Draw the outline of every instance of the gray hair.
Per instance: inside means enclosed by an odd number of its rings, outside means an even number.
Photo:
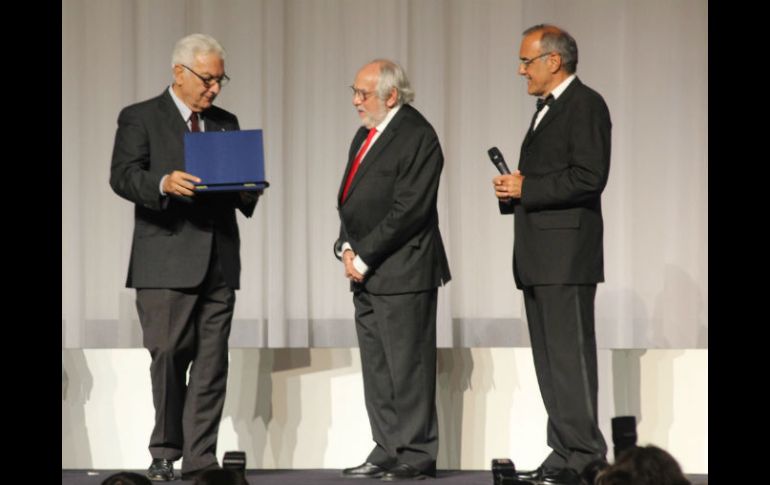
[[[578,61],[578,48],[575,39],[566,31],[556,26],[547,24],[539,24],[525,30],[522,35],[525,36],[537,32],[542,32],[540,42],[542,53],[551,52],[555,52],[559,54],[562,59],[562,64],[564,69],[567,73],[572,74],[576,72]]]
[[[226,55],[224,50],[217,40],[210,36],[205,34],[196,33],[187,36],[179,40],[175,46],[172,55],[172,66],[179,64],[184,64],[188,65],[193,64],[197,55],[204,54],[214,54],[224,60]]]
[[[393,61],[385,59],[375,59],[370,64],[377,64],[380,68],[379,80],[377,87],[377,95],[380,99],[384,100],[388,98],[392,89],[395,88],[397,92],[397,106],[408,104],[414,100],[415,94],[404,70],[400,65]]]

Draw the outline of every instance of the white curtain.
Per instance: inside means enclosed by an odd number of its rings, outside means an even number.
[[[440,224],[454,280],[440,291],[439,347],[529,346],[520,292],[515,289],[511,269],[513,233],[511,216],[500,216],[490,183],[496,173],[485,152],[497,145],[513,167],[535,105],[517,71],[521,31],[542,21],[562,26],[576,38],[580,53],[578,77],[605,97],[613,120],[611,172],[603,198],[606,283],[599,285],[596,302],[598,344],[603,348],[707,348],[708,300],[707,142],[708,132],[708,8],[706,0],[467,1],[421,0],[62,0],[62,320],[63,348],[142,346],[132,291],[124,287],[133,226],[133,206],[113,193],[107,183],[117,115],[123,106],[159,95],[171,81],[170,55],[175,41],[192,32],[210,33],[227,49],[226,71],[232,79],[216,103],[238,115],[242,129],[264,129],[267,179],[271,182],[252,219],[239,218],[242,242],[242,289],[238,291],[231,343],[233,347],[355,347],[351,294],[331,247],[339,228],[335,198],[358,117],[352,107],[349,87],[358,68],[375,57],[393,58],[404,66],[416,91],[415,105],[435,126],[446,158],[439,196]]]

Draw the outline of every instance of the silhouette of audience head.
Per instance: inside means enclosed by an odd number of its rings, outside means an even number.
[[[598,459],[593,461],[586,465],[580,474],[580,478],[581,480],[580,485],[594,485],[596,478],[601,471],[605,469],[609,466],[608,462],[604,459]]]
[[[152,485],[151,480],[145,476],[132,472],[118,472],[106,478],[102,483],[102,485]]]
[[[249,485],[242,472],[237,470],[224,468],[225,469],[217,469],[207,470],[196,477],[194,485]]]
[[[642,447],[633,447],[626,450],[616,459],[615,463],[600,472],[596,478],[595,485],[691,485],[684,475],[676,459],[664,450],[652,445]]]

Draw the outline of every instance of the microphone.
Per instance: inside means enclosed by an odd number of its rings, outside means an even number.
[[[511,173],[500,151],[497,147],[493,147],[488,150],[488,154],[492,163],[493,163],[499,172],[503,175]]]

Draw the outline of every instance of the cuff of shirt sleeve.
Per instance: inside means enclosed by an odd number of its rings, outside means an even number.
[[[165,180],[168,176],[168,175],[169,174],[165,175],[160,179],[159,187],[159,191],[162,196],[166,196],[167,195],[164,191],[163,189],[163,185]]]
[[[360,274],[365,275],[368,270],[368,266],[358,255],[354,258],[353,263],[354,268],[360,273]]]

